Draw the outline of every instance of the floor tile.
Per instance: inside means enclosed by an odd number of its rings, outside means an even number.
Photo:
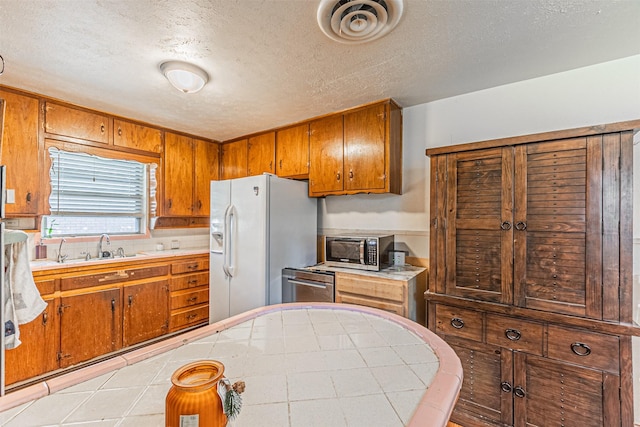
[[[394,346],[397,345],[414,345],[418,344],[423,345],[421,339],[411,332],[406,330],[378,330],[379,335],[390,345]]]
[[[101,420],[88,422],[68,423],[63,423],[59,426],[68,427],[112,427],[118,426],[121,421],[120,419],[109,419],[105,420]]]
[[[271,339],[282,338],[284,335],[284,329],[282,325],[267,325],[263,326],[254,326],[250,336],[251,340],[258,339]]]
[[[122,418],[138,399],[144,388],[140,387],[135,388],[100,390],[96,392],[77,409],[71,413],[65,422],[96,421],[115,418]]]
[[[286,372],[285,358],[285,354],[269,354],[265,355],[251,355],[246,358],[246,364],[244,368],[244,375],[248,376],[265,375],[278,374]],[[231,371],[228,372],[231,376]]]
[[[319,323],[323,323],[327,322],[332,323],[338,322],[337,318],[334,311],[330,310],[308,310],[309,317],[312,323],[316,324]]]
[[[323,371],[329,369],[323,352],[317,352],[295,353],[285,354],[285,359],[286,373],[312,372]]]
[[[160,360],[153,363],[141,363],[128,366],[117,371],[100,387],[101,389],[122,388],[136,386],[145,386],[151,383],[158,373],[165,365],[166,362]]]
[[[287,336],[284,341],[285,347],[285,353],[295,353],[306,352],[319,351],[320,347],[317,339],[315,334],[311,333],[312,334],[301,336]]]
[[[297,323],[293,324],[284,324],[284,334],[285,338],[296,337],[305,337],[310,336],[315,334],[313,327],[311,323]]]
[[[279,337],[273,337],[268,339],[259,339],[253,338],[251,339],[247,348],[248,355],[265,354],[284,354],[284,339]]]
[[[21,405],[8,409],[4,411],[0,412],[0,425],[4,425],[8,422],[14,417],[35,402],[31,401]]]
[[[116,372],[109,372],[107,373],[92,379],[88,380],[67,388],[58,391],[58,393],[75,393],[85,391],[94,391],[98,389],[108,381]]]
[[[313,328],[317,336],[332,335],[336,335],[347,334],[343,327],[341,323],[337,321],[330,321],[332,322],[313,323]]]
[[[300,323],[309,323],[310,319],[307,310],[285,310],[281,312],[284,325],[290,325]]]
[[[327,351],[323,352],[324,357],[327,369],[340,369],[338,370],[366,367],[366,364],[358,351],[354,349],[352,350],[345,350]]]
[[[295,401],[290,403],[290,411],[291,427],[324,427],[328,426],[335,427],[346,427],[347,424],[338,399],[318,399],[320,400]]]
[[[251,332],[251,328],[247,325],[242,326],[242,324],[230,329],[224,330],[218,334],[217,342],[229,341],[240,340],[246,340],[250,338]]]
[[[351,340],[354,342],[355,346],[359,348],[374,347],[379,347],[386,346],[387,342],[376,332],[374,331],[370,333],[350,333]]]
[[[331,376],[326,372],[312,372],[310,373],[295,373],[287,375],[288,398],[290,402],[293,401],[330,398],[336,398],[336,393]]]
[[[51,424],[57,424],[68,416],[91,397],[93,393],[89,391],[84,392],[70,393],[57,393],[35,401],[7,423],[6,426],[11,427],[36,427]]]

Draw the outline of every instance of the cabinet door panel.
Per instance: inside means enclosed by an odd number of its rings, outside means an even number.
[[[609,386],[605,387],[605,377],[602,372],[573,366],[568,364],[522,353],[515,353],[515,370],[514,387],[521,387],[524,393],[524,397],[514,397],[514,412],[516,419],[514,425],[519,426],[538,426],[542,427],[555,425],[582,427],[612,425],[605,422],[605,400],[609,399],[608,394],[617,393],[618,389],[611,390]],[[619,402],[611,413],[620,412]]]
[[[310,123],[310,134],[309,145],[310,157],[309,180],[309,188],[310,194],[337,191],[342,191],[345,178],[343,170],[344,155],[343,148],[343,119],[342,115],[334,115]]]
[[[61,354],[60,367],[64,368],[122,348],[121,309],[120,289],[107,289],[73,296],[63,297],[60,300],[62,310],[60,326],[60,350]]]
[[[157,281],[130,286],[125,286],[123,290],[124,302],[123,333],[123,346],[130,346],[162,335],[168,331],[169,310],[168,306],[169,296],[169,284],[168,280]]]
[[[109,120],[108,116],[61,105],[47,101],[45,104],[45,112],[44,122],[45,132],[68,137],[105,144],[109,144]]]
[[[587,143],[587,137],[570,140],[530,144],[516,148],[516,181],[514,223],[515,252],[514,273],[517,279],[514,285],[515,303],[524,307],[597,318],[602,318],[601,257],[592,255],[600,251],[600,239],[586,229],[596,224],[598,235],[601,221],[601,190],[599,181],[589,182],[588,170],[590,164],[601,158],[597,141]]]
[[[57,313],[58,299],[45,299],[47,306],[44,312],[31,322],[19,326],[22,344],[14,349],[5,351],[5,366],[6,370],[5,381],[7,386],[57,369],[58,365],[57,357],[60,341],[59,323]]]
[[[221,145],[221,180],[230,179],[243,177],[247,176],[247,156],[248,154],[247,139],[245,139]]]
[[[174,216],[187,216],[192,215],[193,209],[193,190],[194,186],[193,175],[193,143],[192,139],[188,137],[167,132],[165,138],[164,188],[165,186],[164,199],[164,214]]]
[[[345,161],[344,171],[346,175],[344,187],[347,190],[384,189],[387,177],[385,171],[385,105],[377,105],[344,115],[344,139]]]
[[[251,137],[248,140],[248,159],[247,174],[250,176],[255,175],[259,175],[263,173],[275,173],[275,132],[269,132],[267,133]]]
[[[446,340],[460,358],[464,374],[463,382],[459,397],[452,420],[457,420],[457,413],[462,417],[466,414],[483,420],[488,424],[502,425],[501,423],[508,425],[512,424],[513,410],[512,393],[501,391],[501,381],[512,385],[512,353],[497,347],[448,337]]]
[[[130,148],[149,152],[158,153],[162,153],[162,130],[138,124],[116,119],[114,119],[114,145],[120,147]]]
[[[309,124],[304,124],[280,130],[276,131],[276,174],[281,177],[308,177],[309,171]]]
[[[41,189],[39,173],[42,169],[38,152],[38,103],[37,99],[0,90],[0,97],[6,101],[4,122],[3,139],[1,149],[2,164],[7,165],[6,176],[6,189],[15,191],[15,203],[6,204],[5,208],[7,216],[15,214],[39,214],[38,201]]]
[[[451,154],[447,160],[447,186],[446,239],[445,262],[448,266],[445,285],[447,293],[454,295],[510,304],[512,298],[513,260],[513,230],[512,219],[513,197],[513,153],[510,147],[467,153]]]
[[[195,160],[194,173],[195,186],[194,191],[194,209],[193,214],[199,216],[208,216],[210,208],[210,181],[219,179],[219,148],[218,144],[203,140],[194,139]]]

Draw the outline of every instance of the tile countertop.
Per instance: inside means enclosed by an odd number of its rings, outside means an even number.
[[[409,265],[388,267],[379,271],[373,271],[339,267],[328,266],[324,264],[318,264],[313,266],[307,267],[307,269],[312,270],[329,271],[354,274],[383,278],[387,279],[409,281],[427,269],[427,268]]]
[[[67,260],[63,263],[59,263],[54,260],[34,260],[30,262],[31,271],[37,271],[55,269],[70,267],[86,266],[105,265],[113,264],[121,262],[138,261],[145,259],[153,260],[159,258],[166,258],[193,255],[204,255],[209,253],[209,249],[179,249],[175,250],[153,251],[144,251],[123,257],[119,257],[104,259],[93,258],[89,260],[81,259],[77,259]]]
[[[262,307],[163,341],[13,392],[0,398],[0,424],[19,427],[50,425],[158,426],[164,424],[165,398],[171,385],[170,377],[178,368],[196,360],[215,359],[225,364],[225,376],[233,382],[240,379],[246,382],[241,413],[232,425],[237,426],[286,427],[331,425],[345,427],[446,426],[460,391],[463,373],[459,358],[441,338],[420,325],[397,315],[373,308],[326,303],[296,303]]]

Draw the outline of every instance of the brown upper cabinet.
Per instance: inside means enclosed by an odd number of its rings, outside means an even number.
[[[392,101],[386,101],[351,110],[338,115],[328,116],[310,123],[310,151],[309,194],[316,197],[330,195],[363,193],[390,193],[401,194],[402,186],[402,122],[401,109]]]
[[[44,128],[47,133],[70,138],[75,140],[88,141],[95,143],[108,145],[110,141],[109,122],[109,116],[95,112],[63,105],[49,101],[44,101]]]
[[[39,153],[38,128],[38,99],[33,97],[19,94],[9,91],[0,90],[0,99],[4,100],[5,106],[4,127],[1,151],[1,158],[2,164],[7,165],[6,176],[6,184],[7,192],[13,191],[15,201],[5,205],[7,216],[34,215],[41,214],[40,210],[41,184],[45,172],[41,166],[41,159]]]
[[[147,152],[158,153],[162,153],[162,133],[160,129],[150,127],[122,120],[118,119],[114,119],[114,131],[113,140],[114,146],[118,147],[129,148]]]
[[[221,147],[221,168],[220,179],[229,179],[247,177],[248,140],[249,139],[242,139],[232,142],[223,144]]]
[[[163,216],[209,216],[209,181],[217,179],[218,147],[216,143],[192,138],[166,131],[165,135],[164,190],[164,205]]]
[[[194,200],[193,215],[198,216],[209,216],[210,210],[210,181],[219,179],[219,144],[208,141],[194,138]]]
[[[309,123],[304,124],[277,130],[276,133],[276,173],[279,177],[298,178],[307,178],[309,174]]]
[[[247,151],[247,176],[258,175],[265,173],[274,173],[275,169],[275,132],[272,131],[253,136],[248,138]]]

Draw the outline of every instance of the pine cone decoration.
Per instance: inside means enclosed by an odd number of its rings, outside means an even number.
[[[243,381],[238,381],[233,384],[232,389],[239,394],[243,393],[245,390],[245,382]]]

